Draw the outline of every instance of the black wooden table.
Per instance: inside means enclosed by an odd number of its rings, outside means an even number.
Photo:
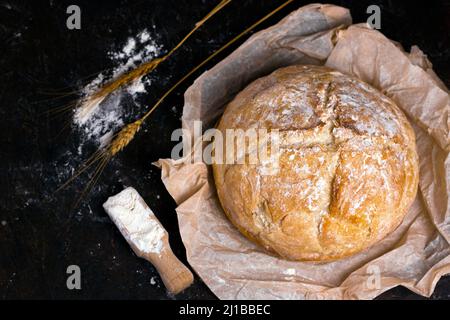
[[[63,92],[80,89],[91,75],[114,66],[106,53],[121,47],[132,36],[145,28],[152,30],[152,37],[167,50],[176,44],[218,1],[209,0],[97,1],[5,1],[0,2],[0,131],[0,298],[121,299],[211,299],[215,297],[198,276],[190,288],[176,297],[169,296],[155,270],[149,263],[136,257],[107,216],[101,206],[107,197],[118,192],[125,186],[134,186],[148,202],[170,234],[173,251],[186,262],[184,248],[179,235],[174,202],[166,191],[160,179],[160,171],[150,163],[160,158],[169,157],[174,143],[170,141],[170,133],[180,125],[184,91],[194,78],[178,88],[154,114],[128,148],[110,163],[94,188],[78,207],[71,207],[90,178],[86,174],[56,194],[55,189],[69,177],[72,169],[78,167],[95,147],[87,145],[82,154],[78,153],[79,135],[71,124],[71,112],[58,114],[46,112],[70,102],[73,97],[61,96]],[[367,20],[366,8],[373,3],[381,6],[381,31],[390,38],[400,42],[407,50],[415,43],[428,55],[437,73],[448,87],[450,82],[450,44],[448,33],[450,26],[450,2],[425,1],[421,4],[407,1],[330,1],[349,8],[356,23]],[[233,2],[203,27],[166,63],[153,74],[151,89],[139,98],[140,104],[127,106],[134,110],[125,121],[135,119],[173,83],[220,46],[258,19],[279,5],[282,1],[251,0]],[[82,290],[68,290],[66,286],[68,265],[79,265],[82,276]],[[67,30],[67,6],[77,4],[81,9],[81,30]],[[432,299],[450,299],[450,277],[443,277],[437,286]],[[396,288],[382,295],[381,299],[410,299],[419,297],[405,288]],[[306,1],[295,1],[257,29],[268,27],[293,10],[303,5]],[[222,59],[223,54],[206,67],[210,67]]]

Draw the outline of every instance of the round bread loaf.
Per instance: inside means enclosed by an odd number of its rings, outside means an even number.
[[[217,127],[225,137],[225,129],[265,128],[270,131],[276,129],[279,133],[279,155],[277,172],[269,174],[263,172],[268,162],[232,164],[213,163],[213,171],[219,199],[228,218],[245,236],[284,258],[294,260],[323,262],[339,259],[356,253],[376,243],[398,227],[415,198],[418,182],[418,159],[413,131],[405,116],[394,102],[372,87],[356,78],[345,75],[326,67],[297,65],[279,69],[267,76],[254,81],[241,92],[228,105]],[[245,160],[254,151],[249,148],[244,155]]]

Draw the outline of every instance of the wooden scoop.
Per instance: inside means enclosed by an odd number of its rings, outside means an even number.
[[[190,286],[193,282],[193,274],[174,254],[170,246],[168,239],[168,233],[166,232],[162,239],[162,249],[160,254],[150,253],[144,253],[141,257],[147,260],[155,266],[168,291],[174,294],[177,294]]]
[[[118,194],[109,198],[103,205],[105,210],[114,222],[133,250],[138,256],[147,260],[154,265],[169,292],[176,294],[180,292],[192,284],[193,280],[193,275],[189,269],[175,256],[168,241],[169,237],[167,232],[157,219],[152,211],[134,188],[128,187]]]

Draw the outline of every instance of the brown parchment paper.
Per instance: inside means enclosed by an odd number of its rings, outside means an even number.
[[[395,286],[402,285],[421,295],[430,296],[440,276],[450,272],[450,266],[449,157],[449,91],[433,72],[431,64],[417,46],[407,53],[379,32],[364,25],[351,25],[351,18],[347,9],[331,5],[314,4],[300,8],[272,27],[255,34],[235,51],[212,69],[202,74],[186,92],[182,121],[184,128],[191,130],[194,119],[212,125],[230,100],[251,81],[280,67],[293,64],[324,64],[342,72],[355,75],[376,87],[394,100],[409,118],[415,130],[420,161],[420,183],[417,197],[402,224],[389,236],[366,251],[346,259],[330,263],[318,264],[287,261],[271,255],[242,236],[226,218],[218,201],[210,169],[203,163],[191,163],[184,159],[160,159],[157,164],[162,170],[162,179],[167,189],[178,204],[177,211],[181,235],[186,248],[189,263],[213,292],[221,299],[370,299]]]

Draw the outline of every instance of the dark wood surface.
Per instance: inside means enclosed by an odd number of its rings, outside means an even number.
[[[170,141],[170,133],[180,125],[184,91],[194,78],[190,79],[162,104],[128,148],[108,165],[95,187],[77,208],[72,206],[89,180],[89,175],[82,176],[64,190],[55,194],[55,189],[69,177],[71,168],[77,168],[96,146],[88,146],[78,155],[79,133],[71,124],[71,111],[57,116],[45,112],[72,101],[74,96],[60,97],[58,93],[80,89],[91,75],[114,66],[107,56],[107,52],[121,47],[128,39],[143,29],[155,26],[153,37],[167,50],[176,44],[218,1],[209,0],[111,1],[0,1],[0,128],[1,132],[0,167],[0,299],[40,299],[215,299],[214,295],[198,277],[190,288],[176,297],[168,295],[153,266],[134,255],[101,206],[107,197],[118,192],[125,186],[134,186],[148,202],[171,236],[170,241],[175,254],[186,262],[184,248],[179,235],[174,203],[161,182],[159,171],[150,162],[169,156],[174,143]],[[450,28],[450,1],[424,1],[420,4],[408,1],[331,1],[349,8],[356,23],[367,20],[366,7],[371,4],[379,4],[382,10],[382,32],[408,49],[415,43],[427,54],[439,76],[450,86],[450,49],[448,32]],[[135,119],[173,83],[220,46],[282,2],[273,0],[235,1],[204,26],[167,62],[152,75],[151,91],[141,97],[138,107],[131,102],[126,107],[134,110],[125,121]],[[82,30],[70,31],[66,28],[66,7],[71,4],[78,4],[82,11]],[[73,264],[81,267],[82,290],[68,290],[66,286],[66,267]],[[422,298],[404,288],[395,288],[382,295],[380,299],[413,299]],[[443,277],[436,287],[432,299],[450,299],[450,277]],[[296,1],[257,29],[268,27],[293,10],[303,5],[306,1]],[[210,67],[226,55],[221,55],[207,67]]]

